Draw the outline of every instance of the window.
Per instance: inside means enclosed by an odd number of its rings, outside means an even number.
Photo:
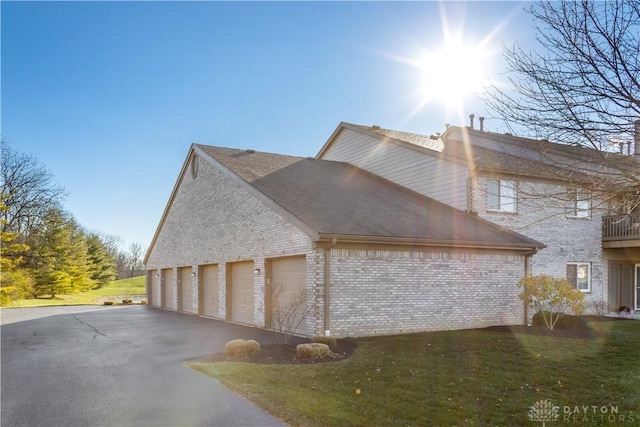
[[[568,200],[566,206],[566,213],[567,217],[584,218],[589,218],[590,216],[591,203],[590,198],[590,194],[586,192],[573,188],[568,188]]]
[[[571,283],[578,289],[583,292],[590,292],[591,290],[590,263],[567,263],[567,280]]]
[[[487,183],[487,209],[490,210],[506,212],[516,212],[516,195],[515,182],[506,180],[489,179]]]

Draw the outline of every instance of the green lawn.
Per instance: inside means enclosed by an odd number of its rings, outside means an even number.
[[[9,307],[31,307],[38,306],[69,305],[103,304],[103,300],[110,299],[116,302],[121,302],[122,297],[136,295],[144,295],[146,292],[146,280],[145,276],[139,276],[133,278],[114,281],[107,285],[99,289],[66,295],[57,296],[53,299],[45,298],[18,300],[12,303]],[[114,297],[119,297],[120,301]]]
[[[351,358],[339,362],[313,365],[257,365],[245,363],[193,363],[188,366],[218,380],[227,387],[249,398],[268,411],[294,426],[433,426],[472,425],[539,426],[543,423],[528,420],[529,407],[542,400],[549,399],[558,407],[559,419],[546,425],[640,425],[640,321],[626,320],[592,321],[589,325],[601,335],[596,339],[578,339],[547,337],[482,330],[454,331],[356,339],[359,346]],[[564,414],[568,408],[574,414]]]

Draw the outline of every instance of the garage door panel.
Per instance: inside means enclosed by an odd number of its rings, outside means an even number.
[[[174,278],[173,269],[169,268],[170,269],[163,269],[162,272],[163,299],[162,303],[162,307],[176,310],[175,301],[174,295],[175,283]]]
[[[218,265],[206,265],[202,267],[202,290],[203,288],[202,297],[203,299],[202,304],[203,315],[207,316],[218,316],[219,310],[219,294],[218,271]]]
[[[229,294],[231,300],[229,305],[231,308],[231,320],[238,322],[253,324],[254,303],[253,290],[253,261],[248,262],[241,262],[229,264],[229,284],[231,292]]]
[[[149,294],[147,296],[148,304],[152,306],[157,306],[158,308],[160,302],[159,293],[160,292],[159,279],[160,278],[156,277],[157,271],[155,270],[148,270],[147,275],[147,280],[149,284],[148,290]]]
[[[296,333],[306,334],[306,318],[308,311],[306,289],[306,256],[274,259],[270,260],[270,291],[271,323],[273,328],[277,330],[285,330]]]
[[[194,313],[194,312],[192,278],[191,273],[193,268],[190,267],[183,267],[179,269],[180,279],[180,291],[181,311],[188,313]]]

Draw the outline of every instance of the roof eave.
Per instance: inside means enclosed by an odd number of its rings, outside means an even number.
[[[419,239],[408,237],[367,236],[363,235],[347,235],[324,233],[319,233],[317,243],[324,242],[355,243],[420,246],[423,247],[443,247],[461,249],[483,249],[521,251],[526,252],[536,251],[545,248],[545,244],[539,242],[523,243],[467,241],[459,240],[425,239]]]

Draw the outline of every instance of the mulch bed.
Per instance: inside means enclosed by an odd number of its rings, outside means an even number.
[[[296,344],[276,345],[261,346],[261,351],[248,356],[229,356],[224,353],[218,353],[209,355],[200,360],[200,362],[208,363],[225,362],[223,361],[236,362],[242,362],[262,364],[275,364],[302,365],[335,362],[343,360],[351,356],[357,345],[354,343],[344,340],[337,340],[336,344],[330,349],[336,356],[322,359],[301,359],[296,356]]]

